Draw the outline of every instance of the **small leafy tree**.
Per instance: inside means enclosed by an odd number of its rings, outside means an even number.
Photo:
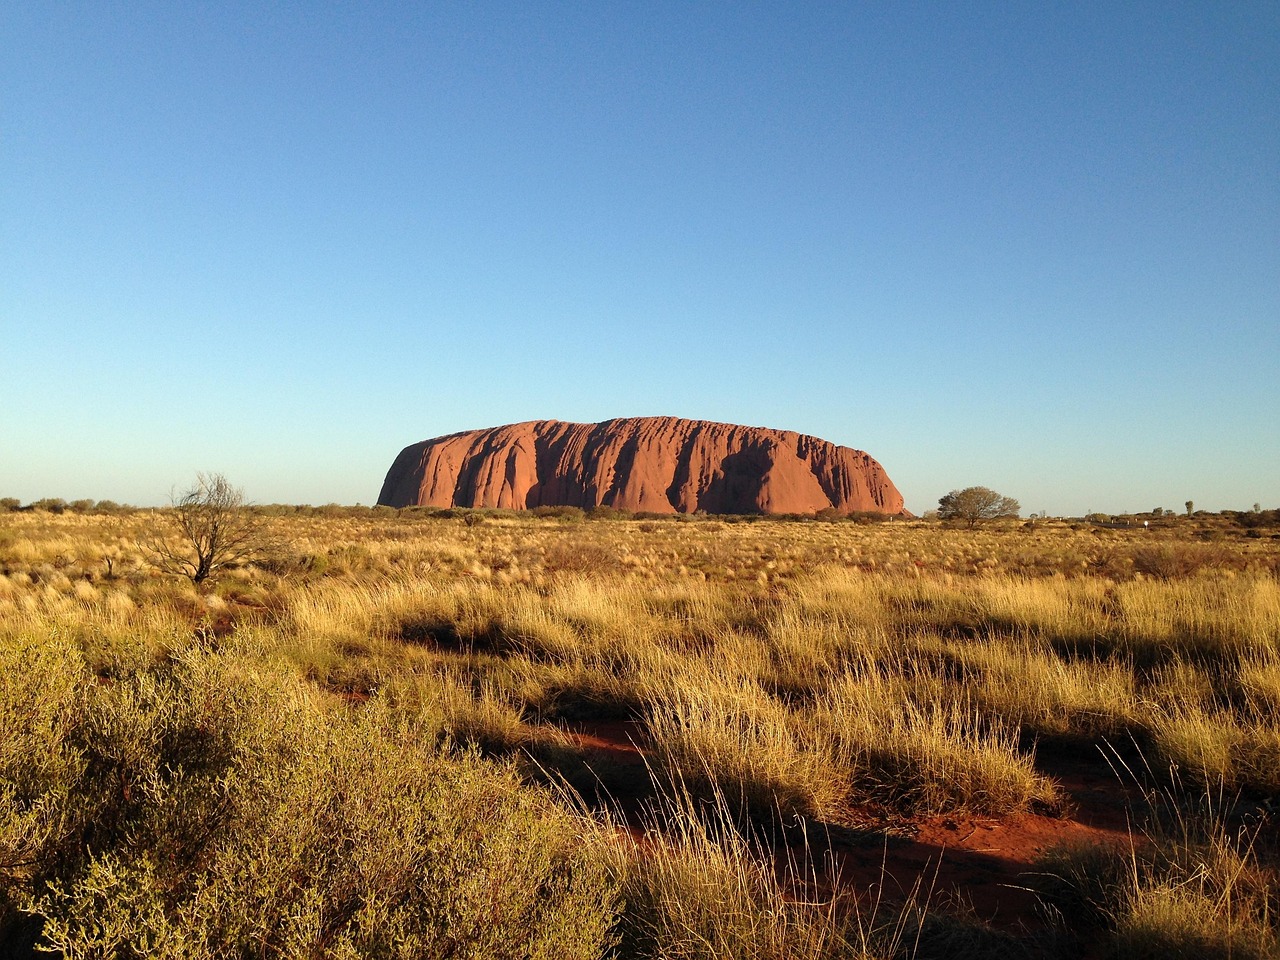
[[[957,519],[966,521],[969,527],[975,526],[979,521],[1005,517],[1017,517],[1020,511],[1020,505],[1017,500],[1000,494],[988,488],[977,486],[952,491],[939,499],[938,517],[942,519]]]
[[[1185,502],[1185,510],[1187,516],[1191,516],[1194,511],[1194,503],[1191,499]]]
[[[172,499],[170,508],[158,514],[166,521],[163,528],[153,532],[144,543],[153,563],[166,572],[183,575],[199,584],[214,577],[229,566],[263,559],[276,548],[276,544],[263,518],[246,509],[242,490],[233,487],[222,474],[207,475],[200,473],[195,485]]]

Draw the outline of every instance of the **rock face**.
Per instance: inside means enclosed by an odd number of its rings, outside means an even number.
[[[585,424],[543,420],[453,434],[410,445],[398,455],[387,475],[377,502],[389,506],[490,507],[522,509],[544,506],[608,507],[657,513],[813,513],[830,507],[842,514],[863,511],[903,514],[903,498],[878,462],[864,452],[793,432],[666,417],[644,417]]]

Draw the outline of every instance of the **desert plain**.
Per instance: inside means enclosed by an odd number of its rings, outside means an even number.
[[[0,514],[0,938],[11,956],[171,957],[769,958],[1275,956],[1280,897],[1280,529],[1275,512],[993,521],[970,528],[926,519],[639,516],[616,511],[246,507],[271,549],[198,584],[154,564],[156,537],[172,537],[170,510],[22,509]]]

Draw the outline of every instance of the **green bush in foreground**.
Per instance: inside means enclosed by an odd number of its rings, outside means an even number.
[[[40,922],[39,945],[68,957],[360,957],[587,958],[607,952],[616,914],[615,893],[602,859],[583,840],[583,828],[544,794],[520,784],[514,772],[467,755],[446,755],[413,717],[394,717],[375,705],[357,712],[323,710],[305,686],[256,662],[193,652],[160,669],[96,686],[74,650],[47,642],[3,642],[0,669],[0,936],[19,937],[20,910]]]

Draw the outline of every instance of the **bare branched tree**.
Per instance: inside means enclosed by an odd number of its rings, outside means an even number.
[[[179,495],[171,496],[170,508],[158,514],[165,520],[164,528],[155,530],[143,543],[154,564],[166,572],[187,576],[197,585],[212,578],[228,567],[263,559],[276,548],[276,544],[264,519],[247,509],[241,489],[232,486],[223,475],[199,473],[194,486]]]

